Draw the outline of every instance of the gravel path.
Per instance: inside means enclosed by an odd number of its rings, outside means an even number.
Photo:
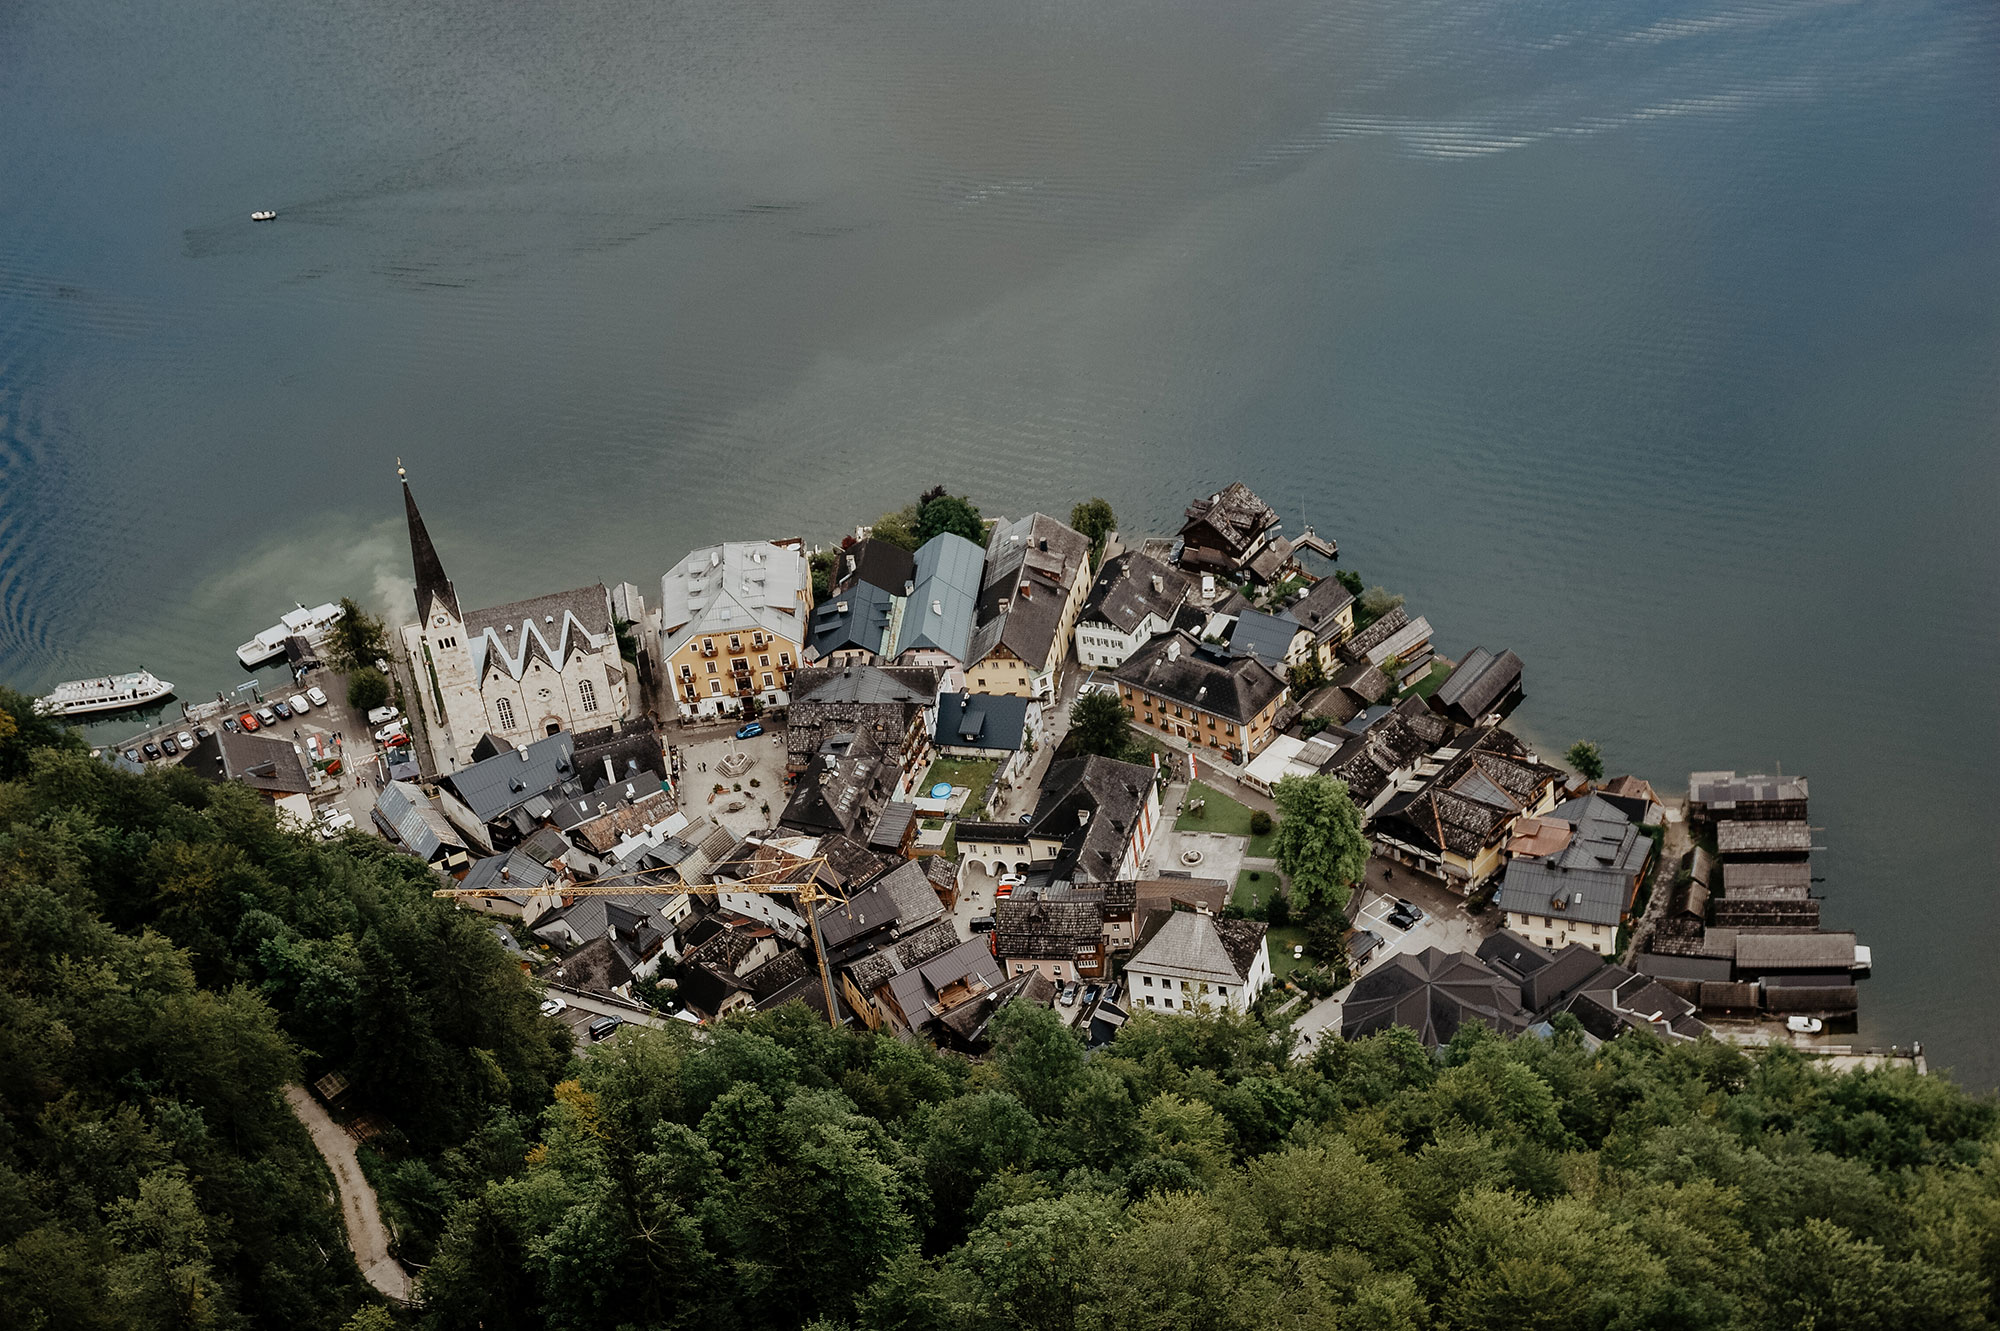
[[[328,1116],[322,1106],[300,1085],[287,1086],[285,1095],[296,1117],[308,1128],[317,1149],[332,1172],[341,1198],[343,1220],[349,1243],[362,1274],[375,1289],[394,1301],[407,1301],[412,1288],[407,1273],[390,1254],[388,1234],[382,1220],[377,1199],[360,1166],[352,1138]]]

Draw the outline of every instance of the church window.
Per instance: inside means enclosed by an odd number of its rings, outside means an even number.
[[[513,706],[511,700],[505,698],[501,698],[496,701],[496,718],[503,729],[513,729],[515,725]]]
[[[593,681],[588,680],[579,681],[579,695],[583,710],[588,713],[597,711],[597,703]]]

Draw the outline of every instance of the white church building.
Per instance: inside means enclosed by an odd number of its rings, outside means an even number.
[[[489,733],[519,746],[561,731],[586,731],[614,725],[630,714],[631,693],[617,641],[610,594],[602,583],[480,610],[462,612],[452,583],[444,571],[405,478],[403,486],[416,583],[417,622],[403,627],[402,639],[420,699],[407,701],[421,713],[441,773],[470,765],[474,747]]]

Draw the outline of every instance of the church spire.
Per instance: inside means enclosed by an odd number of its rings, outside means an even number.
[[[420,619],[427,620],[433,610],[434,602],[441,601],[445,609],[454,619],[462,618],[452,582],[446,575],[417,506],[399,457],[398,475],[403,487],[416,583],[416,601]]]

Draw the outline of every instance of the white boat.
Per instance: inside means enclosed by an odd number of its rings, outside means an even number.
[[[275,219],[277,215],[275,211],[267,210],[261,210],[252,213],[250,216],[252,221],[266,221]]]
[[[62,716],[115,711],[143,706],[171,695],[174,686],[143,669],[137,672],[85,680],[64,682],[34,703],[36,714]]]
[[[286,613],[280,622],[239,647],[235,653],[245,669],[254,669],[284,655],[286,640],[293,635],[311,639],[323,634],[343,613],[337,603],[326,603],[309,610],[301,604],[294,610]]]

